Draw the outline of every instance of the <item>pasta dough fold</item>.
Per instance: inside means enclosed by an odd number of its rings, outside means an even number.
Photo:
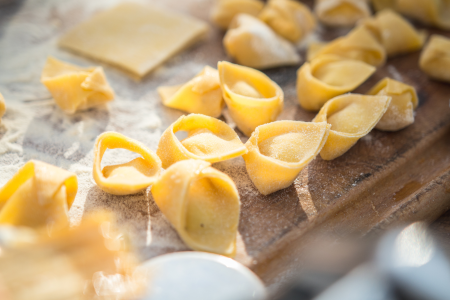
[[[334,54],[343,57],[363,61],[374,66],[380,66],[384,64],[386,60],[386,53],[383,47],[365,26],[359,26],[350,32],[345,37],[340,37],[326,44],[320,43],[312,43],[308,50],[308,60],[311,60],[320,55],[327,54]]]
[[[407,16],[420,21],[423,23],[436,26],[443,29],[450,29],[450,0],[396,0],[396,9],[401,13]]]
[[[240,14],[235,17],[230,25],[230,27],[225,36],[223,42],[227,53],[236,60],[239,64],[258,69],[263,69],[281,66],[298,64],[300,61],[300,57],[293,45],[286,40],[276,34],[268,25],[256,18],[245,14]]]
[[[360,85],[376,71],[376,68],[361,61],[343,58],[335,55],[320,55],[309,63],[305,63],[297,72],[297,94],[300,105],[305,109],[313,111],[317,111],[329,100],[337,96],[353,90]]]
[[[283,109],[284,97],[282,89],[274,82],[262,72],[246,67],[237,65],[227,62],[219,62],[218,67],[223,96],[228,107],[230,114],[237,126],[245,135],[250,136],[257,126],[267,123],[275,121]]]
[[[263,2],[259,0],[218,0],[216,4],[212,11],[211,18],[214,23],[223,29],[227,29],[235,16],[241,14],[247,14],[256,17],[260,13],[264,6]]]
[[[380,11],[384,9],[395,9],[397,0],[371,0],[372,4],[375,10],[376,11]]]
[[[248,151],[235,132],[225,123],[217,119],[208,116],[197,114],[191,114],[187,116],[182,116],[176,121],[163,133],[158,146],[157,153],[162,161],[163,168],[167,168],[178,161],[190,159],[195,159],[207,161],[212,163],[222,161],[243,155]],[[174,134],[179,131],[186,131],[189,135],[180,142]]]
[[[233,181],[225,174],[211,167],[209,162],[197,160],[185,160],[172,165],[158,180],[152,187],[151,191],[155,202],[186,244],[194,250],[211,252],[234,257],[236,249],[236,237],[239,220],[240,205],[239,194]]]
[[[383,96],[369,96],[354,94],[348,94],[336,97],[325,104],[312,122],[327,122],[332,126],[327,140],[320,154],[323,160],[332,160],[342,155],[346,152],[361,138],[369,133],[377,124],[388,108],[391,101],[391,97]]]
[[[388,57],[392,57],[401,54],[412,52],[421,49],[424,43],[426,36],[425,32],[418,32],[408,21],[398,14],[390,9],[386,9],[377,13],[375,17],[368,19],[363,22],[363,26],[370,30],[384,48]]]
[[[315,11],[320,21],[325,24],[329,26],[352,26],[356,24],[356,22],[371,15],[370,9],[367,0],[316,0]]]
[[[163,100],[163,104],[169,107],[182,110],[191,113],[197,113],[207,115],[213,117],[219,117],[225,104],[223,100],[219,76],[217,70],[208,66],[206,66],[198,75],[188,82],[180,86],[163,86],[158,88],[158,92]]]
[[[73,173],[67,171],[40,161],[31,160],[24,165],[0,190],[0,224],[7,224],[15,226],[24,226],[36,228],[44,226],[68,226],[68,218],[67,213],[71,206],[76,196],[78,187],[77,176]]]
[[[421,69],[432,78],[439,80],[450,82],[450,39],[443,36],[437,35],[433,35],[423,50],[421,54],[419,64]]]
[[[309,8],[304,4],[300,2],[292,0],[270,0],[259,16],[259,18],[271,27],[278,34],[291,42],[296,43],[300,41],[316,27],[316,20]]]
[[[6,110],[6,107],[4,99],[1,93],[0,94],[0,120],[1,122],[1,118],[4,114]]]
[[[318,155],[327,140],[330,126],[326,122],[314,123],[295,121],[278,121],[257,127],[246,144],[249,152],[243,156],[246,164],[246,168],[250,178],[262,195],[266,195],[285,188],[291,185],[302,169]]]
[[[77,66],[63,62],[49,56],[43,70],[41,77],[41,82],[45,85],[52,95],[57,105],[65,112],[71,114],[79,110],[84,110],[111,101],[114,97],[114,93],[107,81],[102,68],[100,67],[81,68]]]
[[[418,98],[414,87],[389,78],[384,78],[369,91],[368,95],[388,96],[393,97],[386,112],[375,127],[376,129],[388,131],[396,131],[404,128],[414,123],[414,109],[416,109],[418,105]]]
[[[153,184],[162,171],[160,158],[153,152],[141,143],[116,132],[106,132],[97,137],[94,152],[93,177],[98,186],[105,192],[117,195],[127,195],[136,193],[144,189]],[[103,156],[107,149],[119,149],[128,150],[139,154],[143,156],[126,163],[108,166],[101,169],[101,164]]]

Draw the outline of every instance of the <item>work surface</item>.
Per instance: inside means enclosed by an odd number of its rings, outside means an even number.
[[[79,180],[79,192],[70,212],[72,224],[77,224],[85,213],[103,208],[116,212],[121,225],[130,231],[133,244],[145,260],[169,252],[188,250],[153,201],[149,191],[131,196],[114,196],[101,191],[92,180],[93,145],[97,135],[105,131],[117,131],[142,142],[155,151],[162,132],[183,113],[163,106],[156,92],[157,86],[180,84],[190,79],[206,65],[215,66],[219,60],[228,60],[221,43],[223,33],[213,27],[205,40],[170,60],[139,83],[120,70],[59,49],[56,45],[57,38],[70,28],[96,12],[112,6],[121,1],[56,0],[36,1],[31,0],[18,2],[0,9],[0,92],[4,95],[8,109],[0,127],[0,185],[4,184],[29,159],[38,159],[75,172]],[[429,80],[417,67],[420,52],[392,59],[355,92],[365,93],[381,79],[388,76],[414,86],[417,90],[420,100],[415,123],[402,131],[391,133],[375,130],[361,140],[343,156],[332,161],[324,161],[319,157],[304,169],[292,186],[268,196],[262,196],[253,185],[246,173],[243,159],[239,158],[213,165],[233,178],[238,188],[242,202],[239,228],[237,260],[252,268],[267,284],[275,282],[297,266],[294,262],[305,241],[305,236],[318,232],[339,233],[343,230],[361,235],[380,230],[400,223],[418,220],[434,221],[450,207],[450,85]],[[94,109],[69,116],[64,114],[54,103],[45,87],[39,81],[42,68],[48,55],[83,66],[102,65],[117,96],[108,107]],[[299,66],[267,70],[266,74],[281,86],[285,94],[285,109],[278,119],[310,121],[315,115],[302,110],[298,105],[295,91],[296,71]],[[212,1],[204,0],[191,1],[159,0],[162,5],[207,20]],[[134,157],[124,151],[114,150],[105,155],[104,164],[123,162]],[[312,37],[328,40],[346,32],[321,29]],[[223,120],[234,126],[225,110]],[[244,143],[246,138],[239,133]]]

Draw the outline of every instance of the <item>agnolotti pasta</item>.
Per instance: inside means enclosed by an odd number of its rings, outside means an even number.
[[[267,195],[290,186],[303,168],[319,154],[327,139],[330,127],[327,122],[315,123],[295,121],[278,121],[257,127],[256,129],[246,144],[249,152],[243,156],[246,164],[246,168],[250,178],[262,195]]]
[[[160,158],[153,152],[146,147],[141,143],[116,132],[106,132],[98,136],[95,145],[94,152],[93,177],[99,188],[108,193],[118,195],[127,195],[136,193],[144,189],[153,184],[162,171]],[[125,149],[140,154],[141,156],[129,162],[121,164],[106,166],[101,170],[102,159],[107,149]]]
[[[249,15],[241,14],[235,17],[230,25],[230,27],[225,36],[223,42],[227,53],[236,60],[239,64],[258,69],[265,69],[279,66],[294,65],[300,63],[300,57],[295,48],[291,43],[276,34],[270,27],[260,20]]]
[[[275,121],[283,109],[284,97],[282,89],[274,82],[262,72],[246,67],[237,65],[227,62],[219,62],[218,67],[223,96],[228,107],[230,114],[237,126],[245,135],[250,136],[257,126]]]
[[[440,35],[433,35],[423,50],[419,62],[421,70],[431,77],[438,80],[450,82],[450,39]]]
[[[376,68],[361,61],[344,58],[334,55],[320,55],[309,63],[305,63],[297,72],[297,94],[300,105],[305,109],[313,111],[317,111],[329,100],[337,96],[353,90],[360,85],[376,71]]]
[[[364,20],[363,25],[374,35],[384,48],[388,57],[392,57],[398,55],[415,51],[421,49],[424,43],[426,36],[425,32],[419,32],[404,18],[395,12],[389,9],[387,9],[377,13],[375,17]]]
[[[209,162],[198,160],[185,160],[176,163],[169,168],[165,172],[152,187],[151,191],[154,199],[160,210],[167,218],[185,243],[194,250],[211,252],[232,257],[236,251],[236,237],[239,220],[240,204],[239,194],[233,181],[225,174],[211,167]]]
[[[316,26],[316,20],[309,8],[304,4],[300,2],[292,0],[270,0],[258,17],[271,27],[278,34],[291,42],[296,43],[300,41],[312,31],[313,31]]]
[[[426,24],[433,25],[440,28],[445,29],[450,29],[450,2],[447,0],[396,0],[396,9],[401,13],[407,16],[422,22]]]
[[[386,60],[386,53],[383,47],[366,27],[362,26],[358,26],[345,36],[344,37],[340,37],[327,44],[319,43],[313,43],[308,50],[308,60],[311,60],[320,55],[327,54],[332,54],[352,59],[363,61],[374,66],[380,66],[384,64]]]
[[[4,114],[6,110],[6,107],[4,99],[1,93],[0,94],[0,120],[1,122],[1,118]]]
[[[68,218],[67,214],[74,200],[77,193],[78,185],[77,177],[75,174],[40,161],[31,160],[24,165],[0,190],[0,224],[6,224],[16,226],[23,226],[37,228],[45,226],[59,227],[68,225]]]
[[[391,101],[391,97],[385,96],[370,96],[354,94],[346,94],[334,98],[325,104],[314,119],[313,122],[326,122],[332,126],[327,140],[320,154],[323,160],[332,160],[342,155],[346,152],[361,138],[369,133],[377,124],[387,110]]]
[[[263,2],[259,0],[218,0],[216,4],[212,11],[211,18],[214,23],[223,29],[227,29],[235,16],[242,13],[257,17],[259,13],[260,13],[264,6]]]
[[[217,119],[208,116],[197,114],[189,114],[191,115],[181,117],[170,126],[163,134],[158,145],[157,154],[161,158],[163,167],[167,168],[178,161],[190,159],[197,159],[207,161],[212,163],[222,161],[243,155],[248,151],[232,128],[225,123]],[[187,131],[188,137],[179,142],[175,134],[177,131]]]
[[[163,100],[163,104],[169,107],[182,110],[191,113],[197,113],[207,115],[213,117],[219,117],[225,104],[223,100],[218,72],[216,69],[206,66],[198,75],[188,82],[180,86],[163,86],[158,88],[158,92]]]
[[[418,99],[415,88],[411,86],[389,78],[384,78],[369,91],[368,95],[390,96],[392,99],[386,112],[375,127],[377,129],[387,131],[396,131],[404,128],[414,123],[414,111],[418,105]]]
[[[41,77],[41,81],[49,90],[58,106],[65,112],[71,114],[77,111],[87,109],[111,101],[114,97],[114,93],[107,81],[102,68],[98,67],[83,68],[63,62],[49,56],[43,70]]]
[[[325,24],[329,26],[351,26],[355,25],[357,21],[370,16],[371,12],[367,0],[316,0],[315,11],[320,21]]]

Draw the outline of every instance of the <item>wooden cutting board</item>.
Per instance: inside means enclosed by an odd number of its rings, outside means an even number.
[[[43,1],[38,7],[32,0],[19,2],[16,6],[3,11],[9,16],[0,19],[0,38],[14,46],[7,54],[22,53],[21,62],[0,65],[0,89],[9,96],[7,104],[15,97],[20,105],[32,103],[24,96],[35,95],[32,109],[39,112],[32,119],[23,139],[18,142],[24,151],[0,156],[0,165],[2,169],[15,160],[25,161],[32,158],[53,162],[62,168],[78,170],[80,185],[79,193],[70,213],[78,218],[90,210],[106,208],[116,212],[121,224],[129,225],[138,233],[135,242],[144,259],[186,248],[159,211],[149,192],[128,197],[112,196],[101,191],[90,181],[91,159],[93,144],[96,135],[106,130],[115,130],[135,138],[140,138],[155,151],[160,133],[183,113],[162,106],[156,92],[158,85],[178,84],[187,80],[197,73],[204,64],[215,66],[219,60],[229,60],[221,44],[224,33],[213,27],[206,40],[166,63],[163,67],[139,82],[131,81],[126,74],[107,65],[64,52],[56,47],[55,40],[65,31],[97,11],[111,5],[108,1]],[[324,161],[319,157],[303,170],[292,186],[268,196],[260,195],[248,177],[242,157],[213,165],[223,171],[233,178],[239,190],[242,202],[239,229],[237,260],[248,266],[269,285],[276,282],[301,265],[297,260],[309,237],[321,232],[329,234],[354,233],[360,236],[385,229],[400,223],[422,220],[433,221],[450,207],[450,84],[429,80],[418,68],[419,52],[391,59],[355,92],[365,93],[381,79],[388,76],[414,86],[417,90],[420,101],[414,124],[398,132],[391,133],[375,130],[361,140],[343,156],[331,161]],[[95,64],[102,65],[118,96],[108,112],[93,110],[68,117],[51,107],[38,108],[39,95],[48,95],[38,80],[45,58],[49,54],[88,66]],[[285,108],[279,119],[310,121],[316,115],[300,108],[297,101],[295,85],[298,66],[270,69],[264,72],[281,86],[285,94]],[[173,0],[159,0],[161,5],[196,16],[207,21],[214,0],[181,1]],[[90,124],[95,128],[94,134],[88,138],[83,134],[75,151],[55,149],[61,139],[77,142],[73,132]],[[147,131],[135,120],[144,117],[155,111],[162,121]],[[346,30],[331,30],[320,27],[316,36],[326,41],[345,34]],[[34,136],[42,134],[33,128],[44,128],[53,135],[36,140]],[[223,119],[234,126],[225,110]],[[450,37],[450,33],[434,30],[429,32],[443,34]],[[14,119],[14,115],[7,111],[6,118]],[[10,133],[0,133],[0,140]],[[141,112],[141,107],[148,107],[148,111]],[[0,48],[0,54],[5,55],[6,50]],[[239,133],[244,143],[248,139]],[[24,50],[25,55],[15,48]]]

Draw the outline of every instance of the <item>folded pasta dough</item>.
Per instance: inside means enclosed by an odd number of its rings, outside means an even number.
[[[319,43],[314,44],[311,53],[308,49],[308,59],[310,60],[320,55],[327,54],[333,54],[352,59],[360,60],[365,62],[374,66],[380,66],[384,64],[386,60],[386,53],[383,47],[366,27],[362,26],[358,26],[350,32],[345,37],[340,37],[327,44]]]
[[[327,122],[315,123],[295,121],[278,121],[257,127],[246,144],[249,152],[243,156],[249,177],[257,188],[264,196],[290,186],[303,168],[317,156],[323,147],[327,139],[330,127]]]
[[[217,119],[208,116],[197,114],[191,114],[187,116],[182,116],[169,127],[163,134],[158,145],[157,154],[162,160],[163,168],[167,168],[178,161],[190,159],[195,159],[207,161],[212,163],[222,161],[243,155],[248,151],[237,135],[227,124]],[[181,141],[174,134],[179,131],[186,131],[189,136]]]
[[[237,126],[245,135],[250,136],[257,126],[267,123],[275,121],[283,109],[284,97],[282,89],[274,82],[262,72],[246,67],[237,65],[227,62],[219,62],[218,67],[223,96],[228,107],[230,114]]]
[[[82,110],[111,101],[114,97],[114,93],[107,81],[102,68],[98,67],[83,68],[63,62],[49,56],[43,70],[41,77],[41,81],[51,93],[57,104],[64,112],[71,114],[79,110]]]
[[[363,21],[363,25],[374,35],[384,48],[388,57],[392,57],[396,55],[412,52],[421,49],[424,43],[426,36],[425,32],[419,32],[404,18],[395,12],[389,9],[377,12],[376,16]]]
[[[305,63],[298,71],[297,76],[297,94],[300,105],[305,109],[313,111],[317,111],[329,100],[337,96],[353,90],[360,85],[376,71],[376,68],[361,61],[343,58],[335,55],[320,55],[309,63]]]
[[[218,0],[215,6],[212,11],[211,16],[212,21],[222,29],[227,29],[235,16],[239,14],[247,14],[256,17],[260,13],[264,6],[263,2],[259,0]]]
[[[6,110],[6,107],[4,99],[1,93],[0,94],[0,120],[1,122],[1,118],[4,114]]]
[[[182,110],[191,113],[197,113],[207,115],[213,117],[219,117],[225,104],[223,100],[218,72],[216,69],[206,66],[200,73],[191,80],[183,85],[179,86],[163,86],[158,88],[158,92],[163,100],[163,104],[169,107]]]
[[[258,69],[265,69],[279,66],[294,65],[300,63],[300,57],[293,45],[283,38],[277,35],[268,25],[256,18],[245,14],[240,14],[235,17],[230,25],[230,27],[225,36],[223,42],[227,53],[236,60],[239,64]]]
[[[396,0],[396,10],[405,15],[426,24],[433,25],[443,29],[450,29],[450,0]]]
[[[395,9],[396,7],[396,1],[398,0],[371,0],[372,4],[375,10],[376,11],[380,11],[384,9]]]
[[[136,193],[144,189],[153,184],[162,171],[160,158],[153,152],[141,143],[116,132],[106,132],[98,136],[95,145],[94,152],[93,177],[99,188],[108,193],[118,195],[127,195]],[[103,156],[107,149],[118,149],[118,148],[128,150],[139,154],[143,156],[126,163],[108,166],[101,169],[101,164]]]
[[[440,35],[433,35],[423,50],[421,54],[419,63],[422,71],[423,71],[431,77],[435,79],[450,82],[450,39]]]
[[[388,131],[396,131],[404,128],[414,123],[414,109],[416,109],[418,105],[418,99],[415,88],[411,86],[389,78],[384,78],[369,91],[368,95],[390,96],[392,99],[386,112],[375,127],[376,129]]]
[[[258,17],[271,27],[278,34],[291,42],[296,43],[303,39],[307,35],[316,27],[316,20],[309,8],[304,4],[300,2],[292,0],[270,0]]]
[[[24,165],[0,190],[0,224],[7,224],[15,226],[24,226],[36,228],[49,225],[58,227],[68,225],[68,218],[67,214],[76,196],[78,187],[77,177],[75,174],[40,161],[31,160]]]
[[[321,22],[329,26],[352,26],[356,24],[356,22],[371,15],[370,9],[367,0],[316,0],[315,12]]]
[[[346,152],[361,138],[369,133],[377,124],[387,110],[391,101],[391,97],[385,96],[370,96],[354,94],[346,94],[334,98],[326,103],[312,122],[327,122],[332,126],[327,140],[320,154],[323,160],[332,160],[342,155]]]
[[[178,162],[169,168],[165,172],[152,187],[151,191],[155,202],[186,244],[194,250],[211,252],[233,257],[236,251],[236,237],[239,220],[240,204],[239,194],[233,181],[225,174],[211,167],[209,162],[191,159]]]

